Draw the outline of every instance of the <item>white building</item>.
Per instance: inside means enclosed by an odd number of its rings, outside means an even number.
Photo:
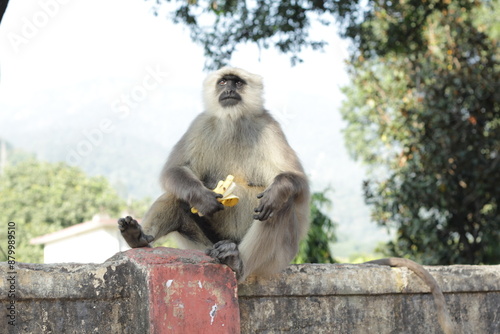
[[[71,226],[61,230],[32,239],[31,238],[30,244],[44,244],[44,263],[60,263],[65,262],[88,263],[101,263],[114,255],[118,252],[130,249],[120,234],[118,227],[116,218],[112,219],[107,216],[95,215],[92,220]]]

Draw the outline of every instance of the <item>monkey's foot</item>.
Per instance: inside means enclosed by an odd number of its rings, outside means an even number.
[[[118,219],[118,227],[123,237],[126,241],[130,247],[134,248],[143,247],[150,247],[149,243],[154,240],[154,236],[144,234],[141,226],[136,220],[129,216]]]
[[[243,273],[243,265],[238,248],[237,244],[229,240],[224,240],[218,242],[212,246],[212,248],[206,250],[206,254],[218,260],[220,263],[228,265],[236,274],[237,279],[239,280]]]

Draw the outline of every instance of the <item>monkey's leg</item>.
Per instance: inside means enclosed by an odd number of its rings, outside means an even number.
[[[220,262],[229,266],[235,273],[238,281],[243,281],[246,276],[242,278],[244,271],[243,264],[238,247],[236,243],[230,240],[224,240],[216,243],[210,248],[206,250],[206,254],[216,259]]]
[[[185,248],[203,249],[208,247],[221,238],[215,233],[211,227],[211,222],[204,217],[200,217],[191,213],[189,204],[176,198],[171,194],[165,193],[156,200],[145,215],[142,222],[142,226],[135,220],[131,217],[122,218],[118,221],[120,232],[131,248],[150,246],[150,243],[172,232],[177,231],[182,238],[181,246],[189,245]]]
[[[264,222],[255,220],[239,245],[232,241],[226,240],[216,243],[212,248],[207,250],[207,254],[230,266],[235,272],[239,282],[244,281],[249,274],[257,274],[264,275],[276,273],[282,270],[287,266],[297,253],[299,240],[298,221],[293,210],[283,210],[282,212],[278,212],[274,217]]]
[[[121,233],[123,237],[126,241],[130,247],[135,248],[142,247],[146,247],[150,246],[149,243],[153,241],[154,237],[150,235],[146,235],[143,231],[140,225],[136,220],[129,216],[118,219],[118,226]]]
[[[165,193],[156,200],[145,215],[143,219],[142,226],[130,216],[118,219],[118,226],[123,237],[132,248],[151,246],[150,243],[162,236],[179,229],[183,221],[181,209],[178,201],[172,195]]]

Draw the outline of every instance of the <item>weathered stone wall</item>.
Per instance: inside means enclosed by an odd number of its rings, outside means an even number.
[[[8,298],[8,290],[13,288],[9,285],[5,285],[3,281],[0,285],[2,313],[0,328],[4,328],[6,333],[128,333],[132,334],[139,333],[146,326],[148,309],[139,307],[131,301],[139,301],[146,293],[147,286],[145,276],[136,270],[131,262],[126,260],[118,260],[101,265],[85,264],[63,264],[59,265],[17,264],[14,271],[16,279],[14,286],[15,295],[14,304],[9,303],[12,299]],[[2,264],[0,272],[2,278],[13,276],[6,266]],[[8,312],[13,304],[15,312]],[[13,320],[14,324],[9,324],[7,320]]]
[[[196,333],[231,333],[270,333],[440,333],[432,298],[427,289],[416,276],[405,268],[394,269],[372,265],[292,265],[282,274],[266,278],[252,278],[237,287],[234,275],[227,267],[216,264],[212,259],[196,251],[183,251],[165,248],[135,249],[119,254],[102,264],[59,264],[53,265],[15,264],[13,271],[7,263],[0,264],[0,333]],[[447,267],[427,267],[444,290],[451,314],[462,333],[500,333],[500,266],[445,266]],[[16,326],[7,324],[13,312]],[[13,287],[16,299],[8,298]]]
[[[434,303],[428,287],[414,274],[406,268],[394,268],[366,265],[333,264],[335,265],[292,265],[282,274],[268,278],[252,278],[239,287],[239,299],[242,333],[353,333],[420,333],[424,334],[441,333],[436,314]],[[500,332],[500,266],[437,266],[427,268],[441,286],[446,298],[451,315],[457,326],[457,333],[491,334]]]
[[[120,253],[102,264],[58,264],[50,265],[28,264],[16,264],[12,269],[8,263],[0,264],[0,296],[1,308],[0,333],[30,333],[77,334],[104,333],[108,334],[191,333],[239,333],[239,314],[235,274],[228,268],[214,263],[213,259],[197,251],[185,251],[163,248],[142,248]],[[9,298],[10,291],[14,291],[15,299]],[[9,277],[15,277],[14,282],[9,282]],[[9,324],[13,317],[15,323]]]

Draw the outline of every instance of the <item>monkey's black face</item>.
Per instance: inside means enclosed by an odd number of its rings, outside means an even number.
[[[216,89],[219,96],[219,102],[222,107],[228,107],[233,106],[237,104],[242,101],[241,93],[245,86],[246,82],[237,76],[233,75],[225,75],[217,82]]]

